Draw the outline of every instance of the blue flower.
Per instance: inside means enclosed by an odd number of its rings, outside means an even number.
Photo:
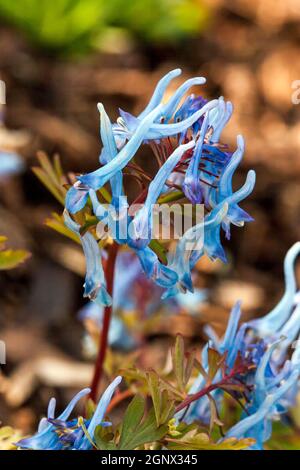
[[[98,243],[90,232],[86,232],[84,235],[80,236],[80,226],[76,222],[72,220],[67,211],[64,211],[64,218],[66,226],[76,234],[80,238],[85,256],[86,262],[86,274],[84,288],[84,297],[87,297],[91,300],[95,301],[101,305],[111,305],[111,298],[106,289],[106,282],[102,265],[102,261],[100,249]]]
[[[128,242],[129,246],[136,248],[145,248],[150,242],[152,238],[152,215],[153,207],[162,191],[166,180],[174,169],[185,152],[193,148],[195,144],[193,140],[188,143],[179,146],[169,157],[159,170],[152,182],[150,183],[146,200],[142,208],[135,215],[131,223],[131,229],[130,239]]]
[[[193,291],[191,274],[196,262],[205,253],[213,260],[218,258],[226,263],[226,257],[221,241],[221,228],[229,239],[231,224],[241,226],[252,219],[238,204],[250,194],[255,184],[255,173],[251,170],[243,187],[234,193],[232,187],[232,177],[242,158],[244,145],[242,137],[238,137],[238,148],[232,155],[225,145],[219,142],[222,131],[232,115],[232,104],[222,97],[217,100],[208,101],[201,97],[190,95],[180,104],[186,92],[193,86],[205,83],[204,77],[195,77],[184,82],[164,104],[161,100],[171,80],[182,72],[176,68],[160,80],[148,105],[137,117],[121,110],[117,123],[112,125],[102,103],[98,106],[101,120],[100,133],[103,146],[100,156],[101,167],[92,173],[79,176],[77,181],[67,193],[66,208],[71,215],[84,209],[89,199],[96,217],[102,225],[107,225],[110,235],[117,244],[129,246],[136,254],[146,275],[158,285],[166,289],[165,298],[183,291]],[[206,215],[204,221],[185,233],[179,242],[174,255],[169,254],[167,265],[160,260],[150,241],[156,238],[153,228],[154,207],[161,198],[170,200],[179,189],[193,205],[203,203]],[[81,239],[84,244],[90,270],[86,280],[86,295],[96,298],[103,303],[109,303],[101,270],[98,265],[91,262],[92,251],[99,256],[97,245],[84,235]],[[148,145],[154,153],[159,167],[156,175],[152,180],[133,159],[142,144]],[[130,212],[134,203],[129,207],[123,186],[123,172],[126,168],[127,172],[138,179],[142,186],[142,192],[136,200],[144,205]],[[105,207],[96,194],[109,181],[111,189],[111,204]],[[194,235],[194,247],[187,249],[190,235]],[[175,174],[183,176],[181,182],[176,182]],[[72,228],[77,233],[81,232],[77,225]],[[203,248],[200,241],[204,231]],[[91,273],[99,277],[92,280]]]
[[[19,173],[24,169],[24,164],[20,156],[14,152],[4,151],[0,151],[0,178]]]
[[[55,398],[52,398],[49,403],[48,407],[47,418],[42,419],[39,425],[37,434],[31,437],[23,439],[17,443],[17,446],[23,449],[42,450],[60,450],[64,448],[64,443],[60,439],[56,431],[55,425],[49,421],[54,420],[54,415],[56,406],[56,402]],[[87,388],[76,394],[67,407],[57,418],[58,421],[66,423],[79,400],[85,396],[91,391]],[[72,426],[73,428],[73,421]]]
[[[136,130],[129,141],[114,158],[109,159],[106,164],[99,169],[91,173],[78,178],[81,183],[95,190],[101,188],[108,181],[122,170],[131,160],[139,148],[145,138],[145,135],[161,109],[162,105],[160,105],[155,109],[141,121]],[[67,207],[68,210],[72,209]]]
[[[47,418],[42,419],[39,425],[38,432],[33,436],[20,441],[16,444],[20,449],[43,450],[88,450],[92,448],[91,444],[77,420],[69,420],[70,415],[79,400],[90,393],[90,389],[86,388],[76,394],[64,411],[55,419],[54,415],[56,405],[56,401],[53,397],[49,402]],[[121,382],[122,378],[118,375],[114,380],[106,389],[101,398],[91,419],[89,420],[84,420],[89,436],[93,439],[95,430],[98,425],[106,426],[110,424],[103,421],[107,408],[114,392]]]
[[[293,342],[299,337],[300,327],[300,306],[297,302],[294,309],[296,286],[294,270],[295,259],[300,252],[300,243],[296,243],[287,253],[284,264],[285,270],[286,288],[284,296],[272,312],[261,318],[239,325],[241,315],[240,302],[236,304],[230,315],[224,338],[220,340],[211,328],[205,328],[210,340],[203,350],[202,359],[204,369],[208,372],[207,351],[209,343],[221,354],[226,354],[226,367],[231,371],[238,356],[252,365],[243,380],[247,387],[247,403],[241,421],[232,427],[225,436],[239,438],[248,437],[255,438],[256,442],[253,449],[263,449],[263,443],[270,438],[272,431],[272,421],[287,412],[288,408],[293,405],[296,396],[298,392],[298,380],[300,376],[300,341]],[[210,417],[210,408],[208,398],[204,397],[197,402],[193,403],[187,414],[186,420],[199,419],[206,422]],[[191,388],[189,393],[194,393],[205,385],[205,380],[201,374]],[[218,389],[211,394],[219,405],[223,395],[222,390]],[[218,372],[213,381],[217,383],[220,377]],[[295,349],[290,357],[289,350],[292,345]]]
[[[202,154],[204,139],[207,132],[208,126],[208,114],[207,114],[202,124],[200,135],[193,153],[186,171],[185,178],[183,183],[182,188],[187,198],[194,204],[200,204],[203,199],[203,192],[201,187],[200,178],[200,172],[199,167]]]
[[[260,319],[251,321],[251,326],[257,330],[260,335],[272,334],[281,328],[287,320],[294,302],[294,298],[296,293],[296,283],[294,271],[294,264],[296,259],[300,252],[300,242],[298,242],[292,246],[285,257],[284,265],[285,285],[285,292],[279,303],[267,315]]]
[[[253,438],[257,441],[252,448],[254,450],[263,450],[263,443],[271,437],[272,421],[277,413],[277,404],[280,400],[298,380],[299,376],[299,371],[293,371],[289,378],[283,384],[276,388],[272,393],[268,394],[256,411],[243,419],[235,425],[226,433],[225,438],[233,437],[238,438],[242,438],[246,437]]]

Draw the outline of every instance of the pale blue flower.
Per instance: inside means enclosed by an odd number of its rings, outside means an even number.
[[[24,170],[24,164],[20,156],[14,152],[4,151],[0,151],[0,178],[6,177],[11,175],[18,174],[23,170]]]
[[[284,262],[285,288],[284,294],[279,303],[265,316],[259,319],[251,321],[250,325],[257,330],[259,335],[275,334],[285,323],[289,317],[293,305],[296,292],[296,283],[294,269],[294,264],[297,257],[300,253],[300,242],[295,243],[287,253]]]
[[[83,235],[80,234],[80,225],[75,222],[69,215],[65,209],[64,214],[65,225],[76,234],[79,236],[83,249],[86,261],[86,272],[84,288],[84,296],[99,303],[102,305],[111,305],[111,298],[106,289],[106,281],[102,265],[102,261],[101,252],[98,243],[90,232],[87,232]]]
[[[20,441],[16,444],[20,449],[43,450],[89,450],[93,447],[88,438],[85,434],[77,419],[69,420],[70,415],[80,399],[86,396],[90,393],[90,389],[86,388],[76,394],[64,411],[56,419],[54,416],[56,404],[56,400],[52,398],[49,403],[47,417],[42,419],[39,425],[37,433],[33,436]],[[117,376],[104,392],[90,420],[83,420],[89,435],[93,440],[96,427],[100,425],[106,426],[111,424],[103,421],[106,413],[107,408],[116,389],[122,381],[122,377]]]
[[[268,394],[264,400],[254,413],[246,417],[235,425],[226,433],[225,438],[234,437],[239,439],[247,437],[249,438],[253,438],[257,441],[252,448],[254,450],[263,450],[263,443],[271,437],[271,423],[272,419],[277,413],[276,405],[281,399],[297,381],[299,377],[299,372],[295,370],[284,383],[269,394]]]

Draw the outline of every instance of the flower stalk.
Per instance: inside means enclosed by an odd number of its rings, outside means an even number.
[[[102,329],[101,334],[99,338],[99,344],[97,357],[95,365],[94,372],[90,388],[91,390],[89,397],[95,402],[97,398],[98,390],[102,377],[104,368],[104,364],[107,350],[109,329],[111,321],[112,311],[112,305],[105,307],[104,312]],[[112,298],[113,296],[113,288],[114,280],[115,264],[117,256],[118,250],[118,245],[114,242],[108,249],[108,256],[105,268],[105,275],[107,286],[107,291]]]

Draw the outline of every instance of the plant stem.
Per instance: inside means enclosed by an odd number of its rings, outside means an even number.
[[[117,393],[112,399],[107,409],[107,414],[111,412],[116,406],[124,400],[133,396],[136,393],[132,390],[128,389],[124,391]]]
[[[101,334],[99,340],[99,344],[98,353],[95,365],[93,377],[92,381],[91,386],[90,398],[95,402],[97,398],[99,384],[100,384],[102,377],[107,348],[108,336],[112,313],[112,306],[107,306],[104,310],[103,322]],[[108,257],[105,268],[105,274],[107,286],[107,290],[111,297],[113,297],[113,290],[114,278],[115,264],[118,250],[118,246],[115,242],[108,248]]]
[[[231,383],[231,381],[236,379],[236,376],[240,376],[238,375],[247,372],[247,366],[242,364],[238,364],[237,367],[232,370],[227,374],[225,374],[221,380],[215,383],[211,383],[198,392],[187,396],[183,402],[176,407],[175,411],[176,413],[180,411],[190,405],[190,404],[215,390]]]
[[[180,411],[191,404],[193,402],[208,394],[214,390],[215,389],[220,387],[220,383],[216,383],[218,384],[212,384],[208,386],[196,393],[192,395],[188,395],[188,396],[181,404],[176,407],[175,412],[176,413]]]

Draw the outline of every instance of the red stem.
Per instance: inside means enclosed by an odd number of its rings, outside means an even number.
[[[107,306],[104,310],[103,322],[101,334],[99,340],[99,344],[98,353],[95,365],[93,379],[92,378],[90,397],[95,403],[98,393],[98,388],[101,381],[103,372],[104,364],[105,359],[107,350],[108,336],[111,319],[112,311],[112,306]],[[118,246],[115,242],[109,247],[108,256],[105,268],[105,274],[107,286],[107,290],[109,294],[113,297],[113,283],[114,279],[115,263],[117,255],[118,250]]]
[[[216,384],[212,384],[208,386],[196,393],[192,395],[189,395],[181,404],[177,406],[175,411],[176,413],[180,411],[188,406],[193,402],[208,394],[215,389],[220,387],[220,382]]]
[[[242,365],[243,366],[237,367],[238,368],[232,370],[229,374],[225,375],[220,381],[214,384],[212,383],[196,393],[191,395],[188,395],[186,399],[180,404],[176,407],[175,411],[176,413],[180,411],[188,406],[193,402],[208,394],[214,390],[218,388],[221,388],[222,386],[227,384],[229,380],[235,379],[236,374],[237,375],[245,372],[246,368]]]

